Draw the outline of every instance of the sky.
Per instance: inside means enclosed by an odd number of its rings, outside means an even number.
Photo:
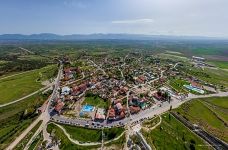
[[[0,0],[0,34],[24,34],[47,33],[52,33],[64,35],[69,34],[81,34],[104,33],[123,33],[136,34],[159,35],[178,35],[201,36],[224,37],[228,37],[228,0]]]

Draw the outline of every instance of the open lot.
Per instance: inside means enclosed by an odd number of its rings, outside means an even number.
[[[3,104],[9,102],[27,95],[43,87],[42,82],[54,77],[57,72],[57,65],[51,65],[46,67],[28,72],[14,76],[8,78],[2,79],[0,79],[0,104]]]
[[[202,139],[193,133],[189,130],[181,123],[170,114],[170,116],[168,112],[167,114],[162,115],[162,123],[158,127],[151,131],[146,132],[142,130],[142,132],[148,143],[149,144],[157,149],[162,149],[160,150],[167,149],[174,149],[178,150],[189,149],[197,149],[202,150],[209,149]]]
[[[212,98],[196,99],[189,102],[183,104],[178,108],[176,109],[177,113],[179,113],[185,118],[194,124],[196,124],[204,128],[205,130],[219,138],[227,142],[228,140],[228,134],[227,127],[225,124],[226,121],[227,123],[227,118],[226,116],[228,115],[227,108],[225,109],[217,109],[212,106],[205,103],[207,101],[211,103],[218,104],[220,105],[226,102],[227,102],[227,96],[226,98],[222,98],[218,97],[216,98]],[[217,102],[219,101],[224,101],[222,102]]]
[[[109,105],[108,102],[108,100],[105,100],[99,97],[99,96],[94,95],[92,96],[86,96],[85,99],[82,104],[85,105],[86,104],[101,108],[103,108],[107,109]]]
[[[178,79],[171,79],[169,82],[169,83],[173,89],[174,88],[177,92],[181,92],[186,93],[187,91],[184,87],[183,85],[187,84],[185,85],[187,85],[190,83],[184,80]]]

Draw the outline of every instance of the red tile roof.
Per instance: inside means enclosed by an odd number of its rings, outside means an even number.
[[[58,103],[57,104],[55,107],[55,110],[59,112],[60,112],[64,105],[64,103],[62,102],[60,102]]]

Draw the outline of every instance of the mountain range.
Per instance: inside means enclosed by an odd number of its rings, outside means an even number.
[[[184,39],[182,40],[191,39],[198,39],[196,40],[203,39],[207,40],[214,39],[223,39],[221,38],[210,37],[194,36],[177,36],[157,35],[153,35],[133,34],[77,34],[65,35],[61,35],[49,33],[41,33],[39,34],[24,35],[22,34],[4,34],[0,35],[0,40],[90,40],[109,39],[114,39],[133,40],[161,40]]]

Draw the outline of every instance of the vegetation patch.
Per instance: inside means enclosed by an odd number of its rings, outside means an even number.
[[[107,100],[105,100],[99,97],[98,95],[90,93],[87,93],[85,97],[85,99],[82,104],[83,105],[87,104],[90,105],[101,108],[103,108],[107,109],[109,105],[109,101]]]
[[[43,145],[41,146],[44,150],[46,145],[44,144],[42,145],[43,140],[43,136],[42,132],[36,136],[34,140],[31,144],[29,148],[27,149],[30,150],[37,150],[38,148],[38,146]]]
[[[228,61],[212,61],[208,62],[220,68],[224,69],[228,69]]]
[[[25,148],[26,144],[28,143],[31,138],[35,133],[40,126],[42,122],[43,121],[39,121],[32,129],[33,130],[30,130],[28,134],[19,142],[15,148],[16,150],[20,150]]]
[[[41,94],[36,94],[22,101],[3,107],[0,110],[0,127],[1,125],[0,132],[0,149],[4,149],[5,148],[25,129],[38,117],[38,114],[36,113],[36,109],[42,105],[47,98],[48,94],[43,95]]]
[[[177,109],[176,108],[177,113],[181,114],[182,116],[191,122],[191,123],[196,124],[204,128],[205,130],[219,138],[227,142],[228,140],[228,133],[226,124],[224,122],[218,115],[214,109],[209,109],[211,108],[204,104],[204,100],[206,99],[210,101],[211,98],[206,98],[204,99],[198,99],[192,100],[183,104]]]
[[[151,146],[156,148],[157,149],[174,149],[178,150],[189,149],[193,150],[194,149],[204,150],[208,148],[202,139],[193,133],[189,130],[181,123],[173,117],[170,113],[165,113],[167,114],[162,115],[162,123],[158,127],[153,130],[149,132],[142,131],[143,134],[146,139]]]

